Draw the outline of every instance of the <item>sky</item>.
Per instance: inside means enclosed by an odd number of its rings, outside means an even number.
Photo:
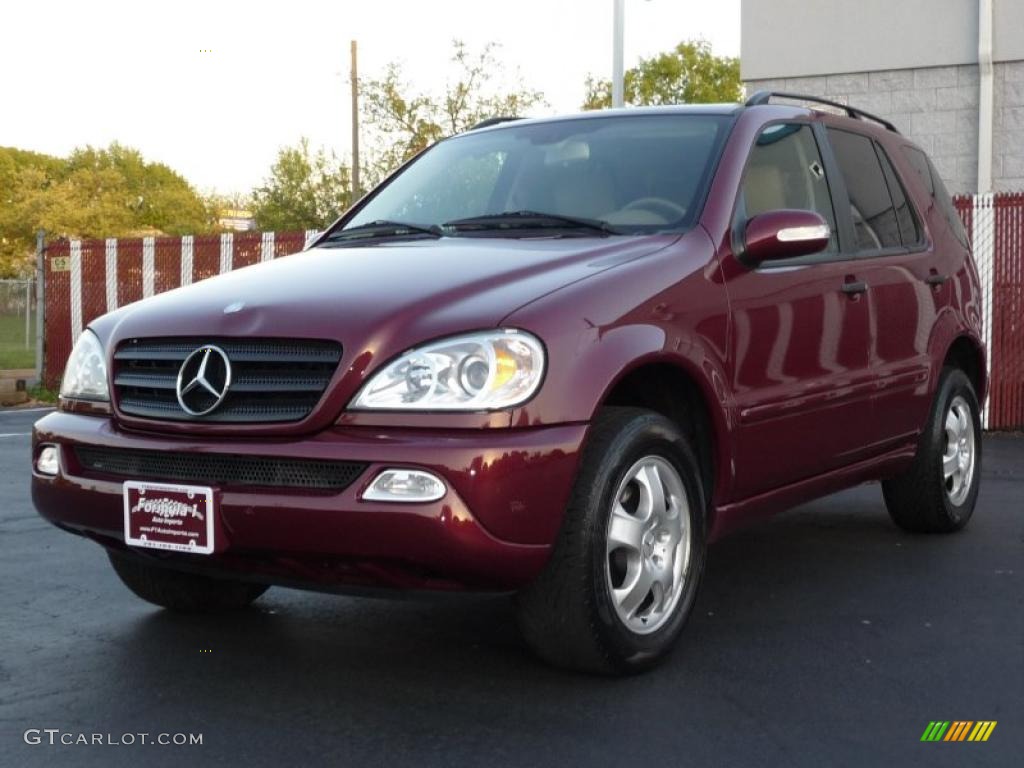
[[[351,1],[176,0],[172,3],[120,2],[113,0],[9,0],[0,6],[0,144],[63,156],[79,145],[105,146],[114,140],[139,149],[148,160],[167,163],[201,191],[248,192],[265,177],[280,147],[296,143],[301,136],[347,157],[350,145],[349,44],[358,40],[360,77],[371,77],[391,61],[401,62],[412,85],[422,90],[440,90],[451,73],[451,39],[463,39],[473,50],[496,41],[504,78],[518,73],[526,85],[544,92],[548,104],[530,114],[553,114],[579,111],[587,74],[610,78],[613,0],[373,0]],[[739,56],[740,0],[626,0],[625,55],[626,67],[693,37],[708,40],[717,55]]]

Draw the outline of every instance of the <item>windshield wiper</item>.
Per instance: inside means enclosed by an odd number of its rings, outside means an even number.
[[[377,220],[367,223],[334,231],[322,242],[326,243],[344,241],[413,235],[427,235],[437,238],[444,236],[441,228],[435,225],[423,225],[387,220]]]
[[[527,210],[519,210],[452,220],[444,223],[441,228],[455,230],[494,230],[536,228],[585,229],[607,234],[621,234],[603,220],[586,218]]]

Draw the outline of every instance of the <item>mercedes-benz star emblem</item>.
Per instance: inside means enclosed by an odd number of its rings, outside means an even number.
[[[231,384],[232,370],[229,358],[223,350],[213,345],[207,345],[196,349],[186,358],[178,372],[176,391],[178,403],[185,412],[193,416],[203,416],[212,412],[222,403],[228,393]]]

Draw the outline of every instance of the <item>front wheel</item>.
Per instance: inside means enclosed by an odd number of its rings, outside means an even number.
[[[669,652],[690,613],[703,569],[705,554],[705,499],[696,458],[685,437],[672,422],[653,412],[632,408],[606,408],[595,418],[583,455],[580,470],[551,559],[540,577],[518,595],[520,625],[527,642],[542,658],[558,666],[600,673],[635,672],[652,666]]]
[[[898,526],[912,532],[943,533],[956,531],[964,527],[972,516],[980,484],[981,464],[981,434],[979,405],[971,381],[960,369],[946,368],[941,375],[927,425],[922,433],[913,466],[901,476],[884,481],[882,485],[884,498],[891,517]]]
[[[137,596],[151,603],[177,612],[190,613],[210,613],[242,608],[249,605],[269,588],[265,585],[209,577],[202,575],[176,571],[148,564],[118,552],[109,551],[108,555],[115,572],[124,584]]]

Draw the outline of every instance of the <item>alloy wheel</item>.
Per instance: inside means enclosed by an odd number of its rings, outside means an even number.
[[[670,618],[682,594],[689,569],[691,535],[690,506],[680,474],[671,463],[659,456],[648,456],[639,460],[629,469],[616,492],[608,522],[605,564],[606,577],[612,603],[620,620],[634,633],[647,634],[656,631]]]
[[[976,441],[973,420],[969,405],[964,398],[958,395],[952,401],[947,412],[944,427],[944,448],[942,458],[942,467],[945,487],[951,503],[958,506],[963,503],[971,488],[976,461]]]

